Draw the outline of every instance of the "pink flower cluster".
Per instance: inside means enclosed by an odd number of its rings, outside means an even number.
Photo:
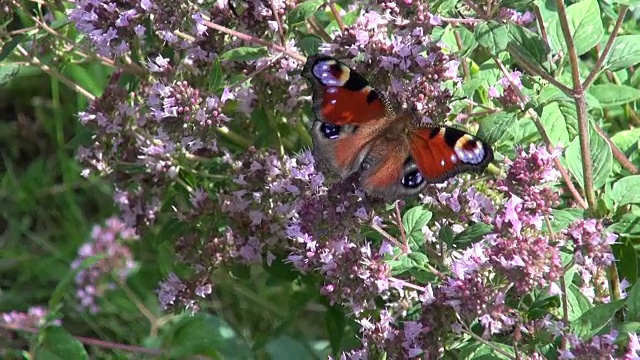
[[[113,288],[117,285],[111,281],[111,277],[124,281],[136,267],[132,252],[125,242],[139,239],[134,229],[127,226],[124,222],[117,218],[106,219],[105,226],[95,225],[92,231],[90,240],[80,247],[76,258],[70,266],[74,269],[78,269],[75,279],[77,290],[76,297],[80,306],[94,313],[99,312],[99,305],[97,301],[106,291]]]

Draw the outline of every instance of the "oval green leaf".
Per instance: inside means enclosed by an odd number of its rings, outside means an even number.
[[[640,90],[626,85],[608,84],[603,84],[599,85],[593,85],[588,91],[588,93],[596,97],[603,107],[607,107],[618,106],[640,99]]]
[[[622,206],[627,204],[636,203],[640,203],[640,175],[634,175],[625,177],[614,183],[611,192],[611,197],[613,201],[617,203],[618,206]]]
[[[566,10],[567,18],[570,32],[573,39],[577,55],[583,55],[594,47],[600,40],[604,33],[604,31],[600,15],[600,9],[597,0],[584,0],[569,6]],[[567,46],[559,20],[560,19],[556,18],[551,21],[549,28],[549,40],[551,45],[554,50],[567,53]]]
[[[597,189],[603,186],[612,172],[612,168],[613,158],[611,149],[604,139],[601,137],[590,127],[590,134],[589,138],[590,148],[590,153],[592,160],[592,164],[594,188]],[[584,189],[584,184],[583,171],[580,148],[579,138],[577,136],[569,145],[565,152],[565,159],[566,165],[580,186]]]
[[[640,63],[640,35],[623,35],[616,38],[613,43],[611,50],[604,64],[603,68],[608,70],[615,71],[629,67]]]

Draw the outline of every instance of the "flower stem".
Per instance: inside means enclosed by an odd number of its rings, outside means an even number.
[[[163,350],[146,348],[138,346],[115,343],[81,336],[72,336],[77,340],[84,344],[114,350],[124,351],[151,356],[159,356],[163,355]],[[0,328],[8,330],[38,334],[39,330],[34,328],[13,326],[5,324],[0,324]]]
[[[67,78],[62,74],[56,70],[43,63],[36,57],[30,55],[20,44],[16,48],[20,54],[28,60],[32,64],[33,64],[49,75],[63,83],[73,90],[81,94],[91,101],[95,100],[97,98],[87,90]]]
[[[342,33],[346,32],[345,31],[345,26],[341,16],[334,2],[330,0],[328,3],[329,6],[341,32]]]
[[[253,36],[230,29],[207,20],[204,20],[203,23],[208,27],[233,36],[248,42],[265,46],[277,51],[279,51],[299,61],[304,63],[306,61],[306,57],[290,49],[288,49],[283,46],[272,43]]]

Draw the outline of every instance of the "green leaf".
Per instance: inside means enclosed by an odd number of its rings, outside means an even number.
[[[627,204],[636,203],[640,203],[640,175],[634,175],[625,177],[619,180],[614,183],[612,188],[611,195],[612,200],[617,203],[618,206],[622,206]]]
[[[101,96],[104,90],[106,78],[102,79],[93,72],[97,69],[88,69],[81,65],[71,63],[64,66],[62,73],[95,96]]]
[[[626,85],[608,84],[600,84],[596,85],[592,85],[587,92],[597,98],[603,107],[609,107],[621,105],[640,99],[640,90]]]
[[[434,1],[430,1],[429,4],[431,8],[432,13],[444,14],[445,13],[455,10],[456,6],[457,6],[458,0],[436,0]]]
[[[424,268],[426,264],[430,263],[429,262],[429,258],[425,254],[418,252],[412,252],[407,255],[407,256],[413,263],[415,267]]]
[[[252,123],[256,129],[257,137],[253,141],[254,146],[261,146],[259,147],[269,146],[278,147],[278,137],[276,133],[277,129],[272,128],[272,122],[270,118],[270,114],[262,107],[257,107],[252,110],[250,117]]]
[[[341,348],[344,338],[346,323],[347,325],[346,317],[342,309],[338,306],[329,306],[325,314],[325,322],[327,326],[327,334],[329,334],[329,338],[331,347],[334,351],[334,353],[338,352]],[[277,356],[272,358],[277,359]]]
[[[468,227],[460,233],[454,236],[454,244],[456,248],[465,247],[473,243],[480,241],[486,234],[490,233],[493,228],[492,226],[484,223],[477,223]]]
[[[52,29],[56,30],[65,26],[71,23],[71,22],[68,18],[64,17],[63,17],[53,21],[49,26]]]
[[[493,144],[500,140],[507,132],[507,130],[517,123],[517,119],[515,114],[501,112],[490,115],[483,119],[476,135],[490,144]]]
[[[561,306],[561,301],[559,295],[551,295],[546,288],[545,290],[538,290],[531,293],[532,299],[533,300],[527,308],[526,311],[528,318],[539,318],[544,316],[549,313],[550,310],[555,309],[559,309]]]
[[[416,267],[410,267],[408,271],[409,276],[415,279],[418,284],[427,284],[431,283],[432,284],[438,281],[440,279],[433,272],[425,270],[427,268],[425,267],[420,268]]]
[[[577,55],[583,55],[597,45],[604,33],[602,22],[600,16],[600,10],[597,0],[584,0],[570,6],[566,9],[568,24],[574,43]],[[567,53],[567,46],[563,34],[559,19],[555,18],[551,22],[549,26],[549,38],[552,48],[558,52]]]
[[[565,283],[570,285],[573,284],[573,280],[575,276],[577,269],[577,267],[575,263],[573,263],[573,256],[569,254],[565,253],[561,253],[562,262],[565,267],[564,279]],[[568,265],[571,264],[570,266]]]
[[[590,126],[589,146],[593,165],[593,176],[594,188],[598,189],[604,185],[612,172],[612,168],[613,158],[611,149],[604,139],[595,132]],[[584,183],[582,163],[580,149],[579,139],[577,136],[569,145],[565,152],[565,160],[567,167],[581,187],[584,189]]]
[[[603,328],[611,323],[615,313],[625,305],[626,299],[621,299],[609,303],[597,305],[586,312],[579,318],[571,323],[571,332],[583,340],[589,339],[603,329]]]
[[[629,343],[629,334],[636,334],[640,332],[640,322],[626,322],[617,324],[616,328],[619,332],[619,337],[615,341],[620,344],[625,343],[625,344]]]
[[[0,66],[0,86],[3,86],[8,83],[12,80],[18,75],[20,67],[18,65],[12,64],[8,64],[4,65],[3,63],[3,66]]]
[[[545,65],[547,62],[548,47],[540,35],[518,25],[511,24],[509,27],[509,39],[508,50],[516,62],[524,62],[532,66],[539,66],[549,70]]]
[[[621,241],[619,237],[618,242],[612,245],[612,252],[616,261],[616,265],[618,269],[620,278],[626,278],[631,283],[635,283],[638,279],[638,253],[631,241]]]
[[[269,275],[266,282],[270,284],[279,284],[288,283],[296,280],[301,276],[300,272],[294,270],[293,266],[288,262],[278,256],[276,256],[274,260],[269,267],[265,267],[264,271],[266,271]]]
[[[616,3],[622,5],[626,5],[630,7],[633,7],[640,6],[640,0],[612,0],[612,3]]]
[[[282,335],[277,338],[269,342],[266,346],[266,352],[270,355],[270,359],[313,359],[314,357],[305,343],[286,335]]]
[[[209,82],[208,89],[214,92],[218,89],[223,86],[223,71],[221,67],[219,59],[215,59],[213,65],[212,70],[209,76]]]
[[[560,145],[564,147],[568,145],[575,136],[577,131],[577,113],[573,104],[565,102],[552,102],[544,107],[541,118],[541,122],[554,146]]]
[[[485,360],[495,360],[499,359],[504,360],[515,359],[513,347],[501,343],[493,342],[482,343],[478,342],[467,342],[462,348],[462,350],[457,358],[462,359]],[[502,350],[502,353],[495,350],[496,348]]]
[[[491,60],[487,60],[479,66],[477,73],[475,73],[473,79],[477,78],[486,81],[486,85],[487,87],[491,85],[497,83],[498,79],[502,77],[502,73],[496,64]]]
[[[554,86],[545,86],[541,91],[537,99],[539,104],[545,104],[550,103],[556,101],[562,104],[568,104],[565,106],[571,106],[575,107],[573,99]],[[585,94],[588,110],[601,109],[602,107],[597,98],[587,92]]]
[[[475,95],[474,94],[478,88],[484,87],[486,83],[485,79],[478,78],[474,78],[469,80],[465,80],[462,84],[462,90],[465,97],[471,98]],[[2,69],[1,67],[0,70]]]
[[[553,219],[551,222],[552,232],[558,232],[565,229],[572,223],[579,219],[584,218],[586,213],[585,210],[568,208],[569,209],[556,209],[552,210]]]
[[[251,354],[251,350],[234,331],[234,330],[219,318],[205,313],[198,313],[192,316],[184,316],[174,323],[168,326],[167,332],[162,338],[164,348],[170,349],[171,358],[180,358],[189,357],[193,355],[203,355],[215,358],[241,359],[246,358]]]
[[[618,132],[611,137],[611,141],[623,152],[627,155],[631,155],[628,151],[638,151],[638,144],[640,141],[640,128],[636,128],[629,130],[625,130]]]
[[[442,227],[441,228],[438,234],[438,238],[450,247],[454,246],[453,242],[454,240],[454,234],[453,230],[450,226],[446,225]]]
[[[634,66],[640,62],[640,35],[623,35],[617,37],[614,41],[608,57],[604,63],[603,70],[617,71],[629,67]]]
[[[6,59],[9,55],[20,43],[26,39],[27,39],[27,35],[23,34],[20,34],[9,41],[5,43],[0,52],[0,62],[1,62]]]
[[[403,216],[403,225],[408,240],[412,246],[411,247],[415,250],[414,246],[421,247],[425,240],[422,229],[432,217],[432,213],[421,206],[417,206],[408,210]]]
[[[312,35],[302,37],[298,42],[298,45],[303,52],[307,55],[317,54],[320,46],[323,42],[322,39]]]
[[[411,261],[404,255],[400,255],[396,260],[391,260],[387,262],[388,266],[390,267],[392,276],[397,276],[402,274],[410,270],[412,266]]]
[[[225,61],[247,61],[256,60],[264,57],[268,55],[268,50],[264,47],[240,47],[228,51],[219,56],[220,60]]]
[[[293,9],[288,13],[287,19],[287,23],[290,25],[301,23],[305,21],[315,14],[320,6],[324,4],[324,1],[320,0],[309,0],[303,2],[299,4]]]
[[[465,58],[476,48],[478,44],[473,33],[467,29],[463,27],[454,26],[450,24],[445,28],[440,40],[444,42],[449,49],[454,49],[458,57]],[[460,44],[458,44],[458,39],[460,39]]]
[[[38,359],[68,359],[72,360],[89,359],[88,354],[81,342],[76,339],[61,327],[57,326],[49,326],[39,332],[35,358]]]
[[[483,22],[476,26],[475,31],[475,38],[480,45],[486,48],[489,53],[496,55],[506,49],[509,40],[509,36],[508,28],[504,25],[494,21],[490,21],[488,22]]]
[[[640,218],[637,214],[628,213],[623,215],[621,219],[617,222],[611,225],[607,229],[607,231],[616,233],[620,235],[640,235]]]
[[[585,313],[592,308],[591,304],[586,296],[582,292],[575,284],[568,284],[567,289],[567,293],[568,315],[569,321],[573,321],[577,319]]]

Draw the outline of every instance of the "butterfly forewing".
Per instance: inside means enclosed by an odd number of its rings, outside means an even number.
[[[480,171],[493,159],[492,149],[485,143],[476,137],[456,128],[435,126],[414,129],[410,135],[410,151],[419,169],[427,182],[432,183],[441,182],[461,172],[473,170]]]
[[[349,124],[361,124],[382,119],[394,115],[387,99],[378,91],[372,88],[366,79],[341,62],[331,57],[325,56],[314,56],[309,58],[303,70],[302,75],[311,81],[314,90],[313,99],[313,110],[319,120],[325,122],[338,125]]]

